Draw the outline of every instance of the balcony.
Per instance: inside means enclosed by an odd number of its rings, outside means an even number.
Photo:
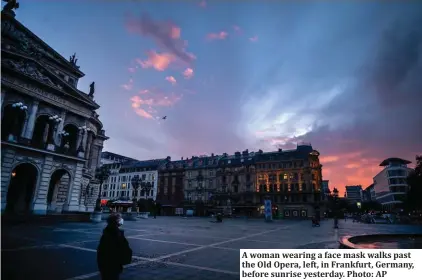
[[[2,146],[10,146],[38,152],[43,153],[49,154],[56,155],[68,158],[77,159],[81,161],[85,161],[85,157],[79,157],[76,151],[72,151],[63,147],[59,147],[53,144],[47,144],[43,145],[37,144],[33,144],[30,140],[23,138],[19,137],[13,141],[8,141],[2,140],[1,142]]]

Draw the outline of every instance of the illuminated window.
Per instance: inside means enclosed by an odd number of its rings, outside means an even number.
[[[283,177],[284,180],[287,180],[288,178],[288,174],[284,174]]]
[[[126,183],[122,183],[121,186],[124,190],[126,187]]]

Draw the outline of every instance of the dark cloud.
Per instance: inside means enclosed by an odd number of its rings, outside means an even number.
[[[152,37],[158,45],[163,48],[177,57],[182,61],[187,63],[191,63],[195,58],[194,54],[189,53],[185,50],[186,44],[180,37],[180,33],[181,31],[179,27],[168,21],[154,21],[148,14],[144,14],[138,19],[130,16],[127,20],[126,25],[130,32],[138,32],[142,35]]]

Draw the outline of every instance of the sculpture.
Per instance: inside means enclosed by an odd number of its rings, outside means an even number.
[[[78,60],[76,57],[76,53],[75,52],[72,56],[71,55],[69,59],[70,63],[71,63],[76,66],[76,64]]]
[[[89,96],[93,97],[95,90],[95,82],[92,82],[90,85],[90,87]]]
[[[13,12],[14,9],[18,9],[19,7],[19,2],[18,4],[17,0],[4,0],[3,1],[8,3],[4,6],[2,11],[7,12]]]

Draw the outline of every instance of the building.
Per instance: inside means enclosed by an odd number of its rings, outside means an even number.
[[[313,149],[311,145],[303,143],[297,146],[295,150],[279,150],[275,152],[264,152],[260,150],[255,156],[256,170],[256,193],[254,201],[262,212],[263,210],[263,203],[265,199],[271,199],[277,211],[283,214],[284,218],[306,218],[318,215],[324,206],[321,202],[322,174],[322,166],[319,161],[319,152]]]
[[[322,200],[327,199],[331,192],[330,193],[329,184],[329,180],[322,180]]]
[[[378,173],[373,179],[375,196],[377,201],[382,204],[384,210],[390,211],[400,207],[400,205],[404,200],[407,193],[409,189],[407,182],[407,177],[412,169],[406,166],[411,163],[410,161],[398,158],[388,158],[381,162],[380,166],[384,169]]]
[[[181,214],[176,212],[176,208],[183,208],[184,196],[184,174],[187,161],[182,158],[181,160],[171,161],[171,157],[167,157],[166,161],[161,164],[158,169],[157,201],[160,205],[161,211],[160,215],[170,215]]]
[[[255,212],[257,200],[254,194],[256,189],[256,178],[255,157],[255,153],[246,150],[242,152],[237,152],[233,155],[224,154],[218,161],[218,168],[216,171],[216,178],[217,186],[213,195],[213,200],[217,209],[229,215],[246,215],[251,216]]]
[[[366,188],[362,191],[362,194],[363,202],[367,202],[374,201],[376,200],[375,195],[375,193],[374,184],[372,184]]]
[[[138,161],[135,159],[131,158],[117,154],[111,152],[105,151],[106,152],[102,152],[101,155],[100,164],[102,165],[106,164],[119,163],[130,161]]]
[[[358,185],[354,186],[346,186],[345,189],[345,197],[349,203],[361,203],[363,199],[362,188],[362,186],[361,185]]]
[[[156,160],[151,160],[131,162],[115,163],[106,165],[110,171],[110,175],[106,182],[103,185],[102,202],[103,204],[110,200],[131,200],[135,198],[138,200],[144,199],[153,200],[155,201],[157,197],[158,173],[158,168],[165,159],[154,159]],[[134,190],[131,181],[134,176],[138,176],[142,180],[138,190]]]
[[[6,4],[1,14],[1,58],[1,110],[2,114],[1,151],[1,210],[10,213],[23,213],[44,214],[52,212],[75,211],[93,211],[99,190],[99,184],[94,177],[94,171],[99,164],[103,143],[107,138],[96,110],[101,107],[94,101],[95,83],[92,83],[88,94],[77,88],[78,82],[85,74],[79,68],[75,54],[67,60],[17,20],[14,11]]]
[[[184,186],[185,208],[191,208],[197,211],[197,215],[204,215],[206,211],[213,207],[213,195],[216,191],[218,187],[217,176],[217,169],[219,166],[219,160],[224,156],[220,156],[212,154],[211,156],[194,156],[191,158],[186,159],[184,178]]]

